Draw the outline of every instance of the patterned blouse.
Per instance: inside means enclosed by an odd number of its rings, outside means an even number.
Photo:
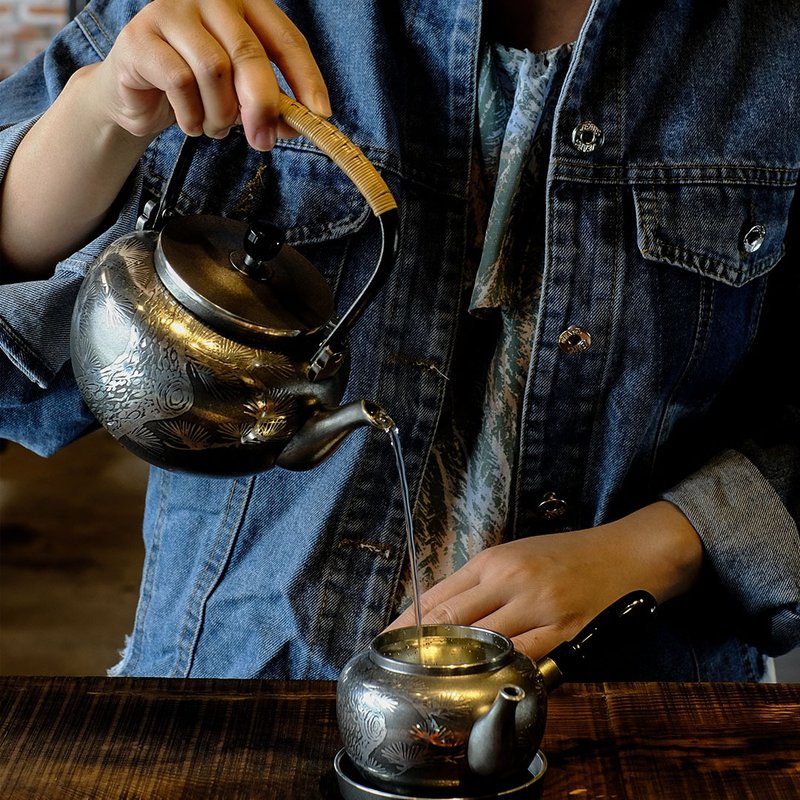
[[[436,440],[423,479],[414,514],[418,572],[422,592],[463,565],[474,555],[513,536],[508,527],[518,445],[518,417],[529,365],[543,261],[542,237],[535,234],[544,228],[544,184],[552,111],[573,49],[570,44],[540,54],[494,44],[486,47],[480,64],[478,94],[479,156],[473,160],[472,199],[473,247],[468,257],[476,269],[466,271],[469,277],[463,301],[469,313],[463,315]],[[412,598],[411,573],[408,565],[397,597],[397,610],[407,607]]]

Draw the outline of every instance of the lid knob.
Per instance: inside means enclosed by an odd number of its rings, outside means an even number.
[[[244,253],[240,267],[250,276],[256,278],[265,278],[263,267],[264,262],[270,261],[277,256],[284,244],[285,239],[282,231],[276,226],[266,220],[259,220],[252,223],[248,228],[243,240],[243,247]]]

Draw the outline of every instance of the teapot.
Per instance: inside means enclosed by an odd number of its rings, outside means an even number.
[[[267,222],[245,222],[207,215],[178,217],[173,208],[196,147],[197,139],[186,137],[160,201],[149,201],[133,232],[114,241],[91,266],[79,292],[72,319],[70,343],[73,369],[82,397],[99,422],[130,451],[156,466],[213,475],[249,474],[278,465],[290,469],[310,469],[332,453],[352,430],[367,425],[387,430],[392,422],[378,404],[363,400],[340,406],[348,375],[347,334],[384,282],[398,251],[398,207],[385,182],[359,148],[329,122],[282,93],[279,106],[280,116],[333,160],[355,184],[379,222],[382,244],[376,267],[358,297],[340,317],[335,315],[332,291],[319,271],[301,254],[283,242],[282,232]]]
[[[342,796],[371,796],[370,786],[387,796],[484,796],[525,784],[544,733],[548,694],[611,642],[638,630],[654,613],[657,601],[648,593],[641,590],[629,593],[604,610],[577,635],[535,662],[514,649],[512,641],[502,634],[472,626],[450,625],[426,625],[387,630],[375,637],[368,649],[355,655],[343,668],[337,686],[337,718],[344,749],[335,763]]]

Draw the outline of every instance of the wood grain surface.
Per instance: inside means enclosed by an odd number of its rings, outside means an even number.
[[[155,800],[223,798],[229,800],[334,799],[330,784],[332,758],[340,746],[335,717],[335,683],[326,682],[0,677],[0,799],[5,800]],[[542,800],[664,800],[709,799],[799,800],[800,796],[800,685],[702,684],[568,684],[550,696],[546,734],[542,748],[550,764],[543,782]]]

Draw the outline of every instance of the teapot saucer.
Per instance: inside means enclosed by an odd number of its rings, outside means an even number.
[[[441,793],[428,795],[418,793],[411,795],[394,793],[375,788],[364,783],[363,778],[356,769],[346,752],[342,749],[334,757],[334,766],[339,790],[342,800],[433,800],[509,800],[530,800],[539,796],[543,778],[547,768],[547,762],[543,753],[539,750],[520,781],[511,785],[507,784],[496,792],[476,794],[464,794],[449,796]]]

